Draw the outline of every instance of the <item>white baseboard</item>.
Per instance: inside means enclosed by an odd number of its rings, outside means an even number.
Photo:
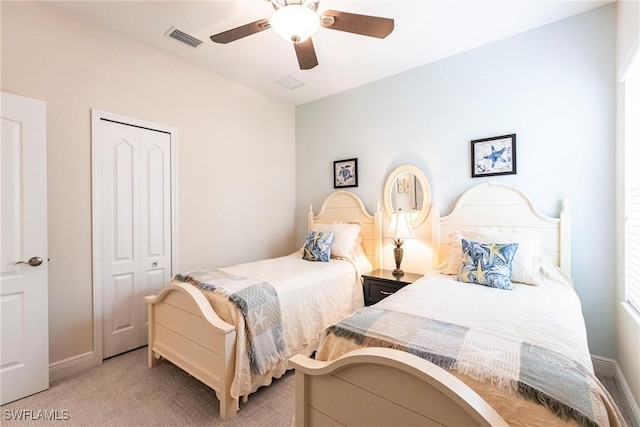
[[[626,380],[624,377],[622,372],[616,362],[615,368],[616,370],[615,374],[615,378],[621,390],[621,393],[626,402],[627,407],[631,413],[629,414],[632,419],[632,425],[636,425],[640,426],[640,408],[636,402],[633,396]]]
[[[592,355],[592,361],[595,373],[605,376],[614,378],[620,390],[622,397],[625,401],[626,407],[630,410],[630,414],[632,425],[636,425],[640,426],[640,409],[633,396],[626,380],[616,361],[612,359]]]
[[[69,377],[77,373],[81,372],[94,366],[98,365],[103,361],[97,360],[93,351],[91,351],[52,363],[49,367],[49,381],[52,382]]]
[[[591,358],[593,366],[595,373],[607,377],[615,377],[615,373],[617,366],[617,362],[613,359],[597,356],[592,355]]]

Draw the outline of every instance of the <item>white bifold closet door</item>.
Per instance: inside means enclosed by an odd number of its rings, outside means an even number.
[[[168,283],[171,276],[171,181],[170,134],[163,132],[112,121],[100,119],[100,182],[102,245],[103,359],[147,344],[147,308],[143,297],[155,293]]]

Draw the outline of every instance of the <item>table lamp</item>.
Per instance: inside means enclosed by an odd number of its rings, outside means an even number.
[[[399,211],[392,214],[391,222],[388,229],[384,235],[385,238],[391,238],[395,245],[394,252],[396,267],[392,274],[395,276],[401,276],[405,274],[401,268],[401,263],[403,256],[403,239],[410,239],[415,237],[410,225],[410,214],[400,211]]]

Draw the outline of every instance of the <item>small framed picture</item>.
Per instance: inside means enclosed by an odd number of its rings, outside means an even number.
[[[497,175],[516,174],[516,134],[505,135],[471,141],[471,166],[472,178]]]
[[[334,188],[357,187],[358,185],[357,158],[335,161],[334,162]]]

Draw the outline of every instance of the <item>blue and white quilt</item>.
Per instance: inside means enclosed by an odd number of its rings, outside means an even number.
[[[191,284],[203,291],[223,294],[239,308],[245,320],[249,359],[252,372],[260,374],[264,374],[272,365],[282,359],[285,355],[285,346],[283,338],[282,316],[280,304],[277,292],[270,284],[259,280],[233,275],[215,269],[192,272],[188,275],[177,274],[173,279]]]
[[[317,352],[317,360],[333,360],[348,352],[362,347],[373,346],[393,348],[415,354],[443,368],[466,383],[493,407],[512,426],[542,425],[547,426],[625,426],[624,421],[612,398],[594,375],[579,298],[568,281],[556,276],[552,281],[550,269],[549,276],[539,287],[514,283],[514,290],[508,291],[456,281],[452,276],[431,273],[371,307],[367,307],[329,328]]]

